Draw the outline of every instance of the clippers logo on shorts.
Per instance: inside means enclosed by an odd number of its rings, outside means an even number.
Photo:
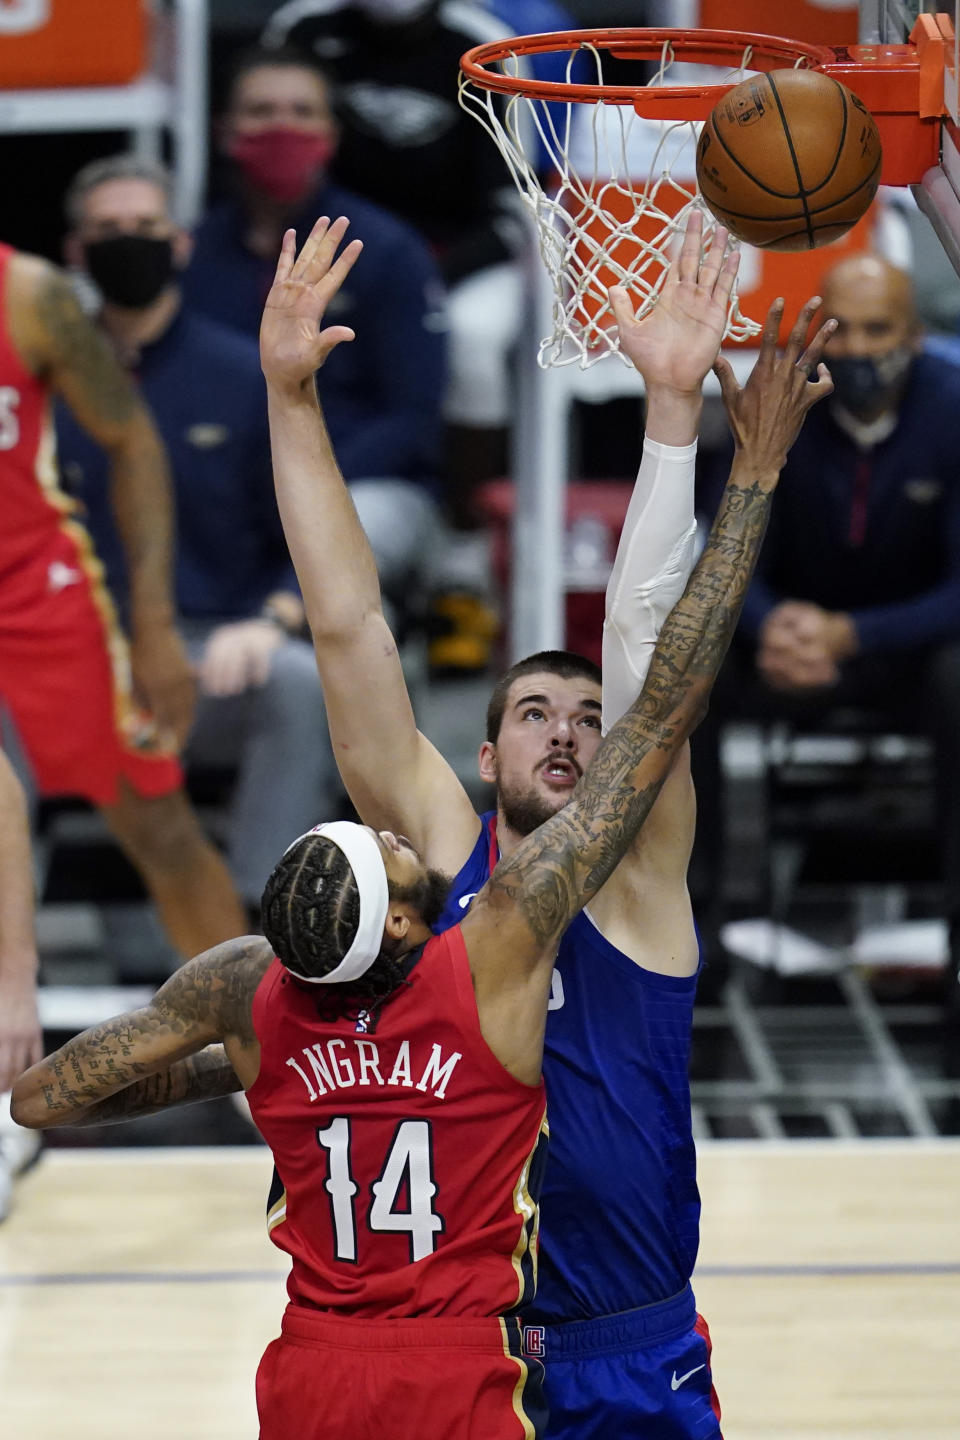
[[[523,1326],[523,1353],[526,1358],[543,1358],[545,1354],[545,1328],[541,1326]]]

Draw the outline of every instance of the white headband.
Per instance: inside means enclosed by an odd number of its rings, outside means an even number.
[[[333,970],[322,976],[308,976],[300,974],[287,966],[290,974],[303,981],[320,984],[341,983],[357,979],[367,971],[378,957],[382,949],[384,928],[388,911],[388,881],[382,855],[378,843],[367,829],[350,821],[337,821],[319,825],[299,837],[287,849],[286,854],[310,834],[330,839],[346,856],[358,885],[360,914],[357,932],[347,952]]]

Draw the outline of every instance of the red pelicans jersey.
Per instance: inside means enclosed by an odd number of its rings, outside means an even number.
[[[15,250],[0,244],[0,465],[0,500],[4,519],[0,529],[0,575],[7,575],[34,558],[59,531],[65,516],[76,507],[58,487],[48,385],[27,369],[12,343],[6,324],[8,274]]]
[[[28,370],[11,340],[6,321],[14,250],[0,244],[0,699],[12,714],[41,794],[80,794],[95,804],[115,804],[122,779],[144,796],[171,794],[183,781],[172,747],[133,698],[128,650],[86,531],[75,517],[76,504],[59,488],[48,384]]]
[[[254,1120],[273,1153],[278,1177],[267,1218],[271,1239],[293,1258],[287,1289],[292,1302],[363,1319],[502,1316],[531,1300],[535,1287],[539,1180],[545,1158],[545,1101],[543,1087],[521,1084],[499,1063],[482,1037],[462,932],[456,927],[428,943],[400,991],[383,1006],[375,1030],[365,1034],[364,1020],[324,1021],[318,1017],[316,987],[296,983],[277,959],[267,971],[253,999],[252,1018],[261,1049],[261,1071],[248,1096]]]

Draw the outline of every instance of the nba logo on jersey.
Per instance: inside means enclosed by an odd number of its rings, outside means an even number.
[[[523,1354],[528,1357],[535,1358],[542,1358],[545,1353],[545,1329],[541,1326],[523,1326]]]

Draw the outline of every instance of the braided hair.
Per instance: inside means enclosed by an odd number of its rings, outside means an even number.
[[[305,976],[321,977],[335,969],[349,948],[358,930],[360,911],[359,888],[346,855],[331,839],[310,833],[282,857],[268,879],[262,899],[262,922],[265,935],[279,959],[290,969]]]
[[[319,977],[330,973],[342,960],[358,931],[361,894],[346,854],[330,838],[310,833],[284,855],[268,879],[262,902],[262,928],[276,955],[287,968],[300,975]],[[397,959],[383,952],[365,974],[347,983],[318,987],[315,998],[319,1015],[323,1020],[358,1019],[362,1010],[374,1021],[382,1004],[404,981],[404,970]]]

